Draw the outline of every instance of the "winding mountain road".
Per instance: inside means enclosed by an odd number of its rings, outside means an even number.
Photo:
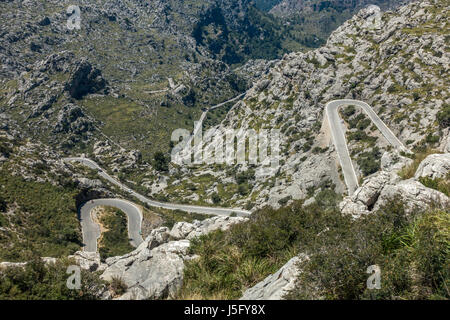
[[[132,245],[137,246],[143,242],[140,232],[142,219],[142,213],[140,209],[132,203],[121,199],[99,199],[89,201],[80,207],[79,211],[81,224],[83,235],[84,251],[97,251],[97,241],[101,234],[99,225],[92,220],[91,213],[92,209],[98,206],[105,205],[115,207],[125,212],[128,218],[128,232],[130,239]],[[237,216],[247,216],[251,214],[250,211],[234,208],[227,208],[211,207],[165,203],[149,199],[124,185],[118,180],[111,176],[94,161],[90,159],[82,157],[69,157],[62,160],[68,162],[79,162],[92,169],[97,170],[98,175],[150,206],[160,208],[172,210],[179,210],[190,213],[197,213],[211,215],[221,215],[228,216],[234,214]],[[208,111],[215,109],[243,97],[245,92],[233,98],[209,108],[203,112],[188,142],[189,143],[201,127]]]
[[[84,246],[83,250],[89,252],[97,252],[97,241],[101,234],[100,227],[93,219],[92,214],[91,215],[93,209],[98,206],[109,206],[117,208],[126,213],[128,222],[128,233],[131,245],[135,247],[139,246],[143,241],[141,234],[142,212],[136,205],[128,201],[120,199],[98,199],[94,200],[91,200],[87,202],[79,208],[80,221],[82,229],[83,240]]]
[[[343,121],[340,117],[338,112],[339,108],[345,105],[354,105],[362,108],[371,120],[378,128],[389,143],[399,150],[404,151],[409,151],[377,115],[368,104],[358,100],[345,99],[341,100],[334,100],[327,103],[325,108],[326,114],[332,137],[338,156],[348,190],[349,195],[352,195],[358,187],[358,180],[350,156],[343,128]],[[92,220],[91,212],[94,207],[101,205],[106,205],[115,207],[125,212],[128,217],[128,231],[131,242],[134,246],[138,246],[143,240],[140,233],[142,218],[142,214],[139,208],[130,202],[120,199],[100,199],[87,202],[80,209],[80,214],[81,224],[83,231],[83,242],[86,244],[85,251],[97,251],[97,241],[100,236],[100,227]],[[172,210],[179,210],[191,213],[196,213],[212,215],[223,215],[228,216],[232,214],[239,216],[248,216],[252,212],[240,209],[198,206],[159,202],[149,199],[126,186],[116,179],[111,176],[94,161],[90,159],[82,157],[72,157],[63,159],[63,161],[72,162],[79,162],[97,171],[100,176],[150,206],[160,208]],[[194,131],[193,137],[205,118],[207,111],[213,109],[239,98],[244,94],[204,111]]]
[[[392,132],[367,103],[358,100],[344,99],[342,100],[334,100],[327,103],[325,108],[327,117],[331,132],[332,137],[338,156],[348,190],[348,194],[352,195],[359,185],[358,180],[349,153],[345,135],[343,128],[343,121],[340,117],[338,112],[339,108],[345,105],[354,105],[363,109],[370,119],[376,126],[391,145],[398,150],[407,152],[408,150],[396,136]]]
[[[74,157],[70,158],[64,158],[63,161],[73,162],[71,161],[79,162],[93,169],[98,170],[98,174],[113,184],[119,187],[144,203],[148,204],[149,206],[166,209],[173,210],[180,210],[186,212],[193,213],[197,213],[211,215],[219,215],[228,216],[232,214],[236,214],[236,216],[247,216],[252,213],[249,211],[236,208],[226,208],[212,207],[167,203],[152,200],[140,194],[129,188],[116,179],[112,177],[105,171],[94,161],[90,159],[81,157]]]

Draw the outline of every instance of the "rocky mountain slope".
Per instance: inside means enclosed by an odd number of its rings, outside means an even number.
[[[343,194],[346,188],[339,167],[324,113],[324,105],[334,99],[350,98],[367,102],[394,133],[407,147],[417,153],[436,148],[448,153],[448,110],[449,106],[448,83],[449,61],[447,27],[448,8],[444,2],[438,1],[433,3],[421,2],[402,7],[395,11],[382,14],[379,26],[373,25],[372,18],[379,12],[373,9],[362,10],[354,17],[346,22],[333,33],[324,47],[305,53],[292,53],[284,56],[247,94],[242,101],[235,105],[218,128],[263,129],[281,129],[280,167],[276,174],[268,177],[257,177],[262,165],[249,169],[244,164],[222,170],[218,167],[204,166],[200,168],[174,168],[172,172],[180,172],[183,178],[177,176],[168,180],[167,196],[176,195],[176,200],[199,199],[192,194],[197,193],[203,201],[209,202],[214,193],[218,193],[224,204],[259,207],[269,204],[276,207],[293,199],[304,199],[313,196],[318,189],[331,186]],[[356,109],[347,120],[347,138],[354,167],[361,182],[380,168],[383,152],[392,151],[377,128],[367,123],[366,116]],[[237,192],[237,184],[244,184],[241,193]],[[250,173],[239,180],[240,173]]]
[[[219,9],[178,1],[81,1],[84,25],[79,31],[64,29],[66,2],[1,1],[1,21],[15,22],[0,32],[1,77],[0,90],[0,260],[21,262],[17,265],[4,263],[0,267],[23,267],[33,256],[70,257],[90,273],[122,288],[120,294],[104,289],[95,296],[103,299],[190,298],[282,298],[290,294],[295,298],[367,298],[366,293],[341,292],[327,282],[331,275],[341,275],[336,265],[357,266],[359,278],[373,257],[378,257],[394,275],[399,256],[410,264],[413,292],[431,262],[447,265],[440,246],[448,244],[449,170],[450,136],[449,127],[449,7],[447,1],[423,0],[381,14],[374,6],[360,11],[331,34],[325,45],[312,51],[286,54],[279,61],[252,60],[235,70],[225,63],[228,45],[217,43],[217,35],[229,31],[231,42],[239,48],[255,44],[246,35],[233,34],[235,19],[245,1],[233,3],[224,1]],[[133,189],[161,201],[241,207],[254,212],[249,219],[231,217],[192,221],[194,216],[174,212],[144,211],[163,218],[170,227],[152,228],[143,244],[131,253],[101,262],[98,256],[78,252],[82,243],[76,208],[90,198],[128,196],[90,170],[60,161],[64,156],[84,153],[96,160]],[[217,114],[205,125],[218,129],[279,129],[281,133],[280,167],[266,175],[265,165],[212,165],[180,166],[167,161],[171,131],[179,127],[191,129],[202,108],[244,91],[250,85],[248,92],[228,111]],[[362,111],[351,105],[341,109],[349,151],[361,186],[349,196],[324,111],[327,101],[345,98],[366,101],[411,152],[395,151]],[[441,274],[412,297],[446,296]],[[0,272],[0,280],[5,282],[14,294],[8,274]],[[362,258],[355,263],[334,263],[355,256]],[[217,24],[210,21],[222,10],[226,13]],[[198,26],[197,41],[192,33],[193,24]],[[151,163],[154,151],[164,151]],[[396,297],[395,290],[380,297]],[[36,8],[46,14],[34,15]],[[55,259],[44,259],[49,265]]]
[[[384,11],[396,7],[403,2],[393,0],[347,1],[343,0],[325,1],[315,1],[293,0],[282,0],[277,2],[270,8],[270,13],[279,16],[288,17],[290,16],[312,14],[331,9],[337,13],[344,14],[350,14],[363,8],[369,5],[377,5]],[[407,1],[403,1],[404,5]]]
[[[1,1],[1,18],[5,26],[0,34],[1,80],[1,108],[19,122],[28,135],[36,139],[57,144],[67,151],[89,152],[94,142],[105,135],[128,149],[139,149],[147,161],[157,150],[165,152],[169,147],[168,138],[172,130],[179,127],[192,128],[193,122],[199,115],[202,107],[227,100],[246,89],[253,76],[252,69],[257,74],[266,61],[250,61],[243,73],[235,70],[221,60],[224,52],[247,51],[259,45],[269,47],[273,39],[251,40],[249,34],[240,33],[240,39],[236,38],[236,29],[242,18],[246,21],[250,4],[246,2],[224,1],[219,8],[224,20],[221,31],[228,30],[229,36],[219,47],[211,42],[214,27],[202,18],[215,3],[214,1],[198,1],[191,4],[178,1],[82,1],[78,3],[81,11],[80,29],[69,30],[67,26],[69,1]],[[58,135],[51,133],[58,121],[58,114],[75,122],[80,117],[89,117],[89,125],[57,129]],[[256,16],[248,25],[255,39],[260,39],[260,34],[270,33],[273,29],[263,26]],[[259,55],[245,54],[239,62],[244,62]],[[236,48],[228,48],[232,43]]]
[[[256,6],[278,18],[280,18],[287,27],[287,32],[297,39],[301,39],[303,44],[309,47],[317,47],[323,45],[326,41],[330,33],[355,14],[361,9],[369,5],[377,5],[384,11],[394,9],[400,5],[410,2],[409,0],[404,1],[392,0],[356,1],[334,0],[330,1],[312,0],[255,0]]]

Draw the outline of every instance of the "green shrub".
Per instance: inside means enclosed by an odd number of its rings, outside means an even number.
[[[308,245],[326,225],[335,223],[342,218],[336,210],[336,203],[339,199],[332,190],[327,190],[328,194],[322,196],[328,200],[303,208],[301,202],[296,201],[293,205],[276,210],[270,208],[266,208],[253,213],[248,222],[234,225],[227,231],[216,231],[193,241],[190,249],[192,254],[197,254],[200,258],[188,262],[185,269],[183,287],[177,298],[190,299],[234,299],[241,296],[242,290],[264,279],[267,275],[276,271],[288,260],[295,255],[296,250],[301,244]],[[321,206],[323,202],[329,205]]]
[[[416,218],[407,218],[402,204],[394,199],[390,204],[376,213],[340,225],[321,234],[307,252],[311,259],[304,262],[299,266],[302,270],[295,289],[286,297],[292,299],[315,299],[319,298],[334,299],[448,299],[450,295],[448,288],[450,274],[449,270],[450,236],[448,232],[450,225],[450,216],[448,212],[440,211],[432,211],[421,214],[416,213]],[[381,290],[370,290],[366,288],[367,266],[378,265],[381,270]]]
[[[413,156],[413,162],[409,165],[407,165],[399,171],[398,175],[404,179],[407,179],[412,178],[415,174],[420,164],[428,155],[436,153],[438,151],[431,149],[427,149],[421,152],[416,152]]]
[[[436,136],[430,133],[430,134],[427,135],[425,139],[426,142],[431,144],[435,144],[435,143],[439,142],[439,136]]]
[[[214,204],[217,204],[221,202],[221,198],[220,197],[217,193],[213,193],[212,196],[212,200]]]
[[[249,188],[247,184],[245,183],[241,184],[239,184],[238,189],[239,194],[243,196],[247,195],[249,192]]]
[[[358,158],[357,162],[364,176],[367,176],[373,173],[374,173],[380,169],[380,161],[381,153],[378,147],[373,147],[372,151],[366,152],[361,153]]]
[[[450,127],[450,106],[449,104],[445,104],[443,109],[438,113],[436,117],[439,124],[441,128],[446,128]]]
[[[48,182],[25,181],[21,176],[12,176],[6,164],[0,171],[0,198],[3,199],[3,203],[14,204],[14,216],[7,221],[2,219],[2,225],[12,228],[16,232],[1,233],[0,238],[0,260],[7,261],[23,261],[28,253],[33,252],[42,256],[59,257],[69,255],[80,249],[82,243],[80,226],[77,216],[77,211],[75,198],[78,192],[70,183],[66,187],[56,186]]]
[[[429,188],[431,188],[439,191],[443,193],[448,196],[450,196],[450,173],[444,178],[442,178],[432,179],[428,177],[421,177],[419,180],[422,184]]]
[[[132,251],[133,249],[129,242],[126,214],[122,212],[122,211],[112,207],[104,207],[104,211],[100,218],[100,222],[107,231],[103,232],[99,246],[99,251],[102,261],[103,261],[110,257],[122,255]]]
[[[96,273],[84,270],[81,270],[81,286],[80,290],[72,290],[68,289],[66,283],[69,276],[66,272],[68,266],[74,263],[67,260],[59,261],[57,263],[45,265],[43,261],[38,256],[34,256],[24,268],[18,267],[4,269],[0,270],[0,300],[86,300],[101,299],[100,295],[105,284]]]

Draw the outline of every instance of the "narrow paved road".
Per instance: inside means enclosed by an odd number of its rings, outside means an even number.
[[[403,151],[409,151],[376,114],[369,105],[361,101],[348,99],[330,101],[325,107],[332,138],[335,145],[344,176],[345,182],[347,186],[349,195],[352,195],[358,187],[358,180],[349,153],[345,135],[343,129],[343,122],[339,115],[338,110],[342,105],[354,105],[362,108],[388,141],[396,148]],[[126,213],[128,217],[128,230],[131,241],[133,245],[137,246],[143,241],[140,234],[142,214],[136,206],[129,202],[119,199],[99,199],[84,204],[80,209],[80,215],[83,232],[83,240],[86,245],[85,251],[96,251],[97,247],[97,240],[100,235],[100,230],[98,225],[92,221],[90,213],[95,206],[102,205],[108,205],[116,207],[120,209]],[[213,215],[224,215],[228,216],[234,213],[238,216],[246,216],[252,213],[243,209],[210,207],[165,203],[151,200],[129,188],[116,179],[112,177],[105,171],[94,161],[90,159],[81,157],[64,158],[63,161],[69,162],[76,161],[98,171],[99,175],[108,181],[122,189],[150,206],[172,210],[179,210],[192,213],[197,213]],[[198,124],[194,130],[194,134],[200,127],[206,116],[207,110],[202,115]],[[245,94],[239,96],[209,109],[210,110],[237,99]]]
[[[359,185],[358,180],[349,153],[345,135],[343,129],[343,121],[339,115],[338,110],[341,106],[348,105],[354,105],[362,108],[371,120],[378,128],[389,143],[393,145],[396,149],[403,151],[409,151],[402,143],[383,122],[368,104],[358,100],[345,99],[343,100],[335,100],[327,103],[326,107],[326,114],[330,128],[333,141],[335,145],[342,169],[344,175],[344,179],[347,186],[349,195],[352,195]]]
[[[117,208],[126,213],[128,222],[128,233],[131,245],[135,247],[139,246],[143,241],[141,234],[142,212],[137,206],[132,203],[125,200],[117,199],[95,199],[87,202],[79,208],[80,221],[82,229],[84,249],[82,250],[89,252],[97,252],[97,241],[101,234],[99,225],[92,220],[91,210],[98,206],[109,206]]]
[[[70,162],[74,161],[79,162],[93,169],[98,170],[98,174],[113,184],[119,187],[133,196],[137,198],[144,203],[148,204],[149,206],[167,209],[172,210],[179,210],[191,213],[197,213],[211,215],[221,215],[228,216],[234,213],[238,216],[247,216],[252,213],[250,211],[234,208],[226,208],[212,207],[188,205],[179,204],[167,203],[160,202],[149,199],[142,195],[129,188],[123,184],[119,181],[112,177],[105,171],[94,161],[87,158],[77,157],[71,158],[66,158],[62,160]]]

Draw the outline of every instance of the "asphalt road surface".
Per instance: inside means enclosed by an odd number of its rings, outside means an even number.
[[[193,213],[197,213],[211,215],[220,215],[227,216],[234,214],[237,216],[247,216],[252,213],[249,211],[236,208],[228,208],[212,207],[188,205],[169,203],[165,203],[157,201],[152,200],[140,194],[129,188],[123,184],[119,181],[112,177],[105,171],[94,161],[87,158],[77,157],[72,158],[66,158],[62,160],[67,161],[74,161],[79,162],[93,169],[97,170],[99,175],[128,193],[137,198],[144,203],[148,204],[149,206],[167,209],[172,210],[180,210],[186,212]]]
[[[371,120],[381,132],[388,142],[401,151],[409,151],[402,143],[383,122],[368,104],[358,100],[344,99],[342,100],[335,100],[327,103],[326,107],[326,114],[330,128],[333,141],[335,145],[343,173],[345,182],[347,186],[349,195],[352,195],[358,187],[358,181],[349,153],[345,135],[343,129],[343,121],[339,115],[338,110],[341,106],[348,105],[354,105],[362,108]]]
[[[139,246],[143,241],[141,234],[142,212],[137,206],[132,203],[125,200],[117,199],[98,199],[94,200],[90,200],[80,207],[79,212],[83,237],[84,251],[91,252],[97,252],[97,242],[100,235],[100,226],[92,220],[91,210],[98,206],[110,206],[121,210],[127,215],[128,225],[128,233],[131,245],[135,247]]]

